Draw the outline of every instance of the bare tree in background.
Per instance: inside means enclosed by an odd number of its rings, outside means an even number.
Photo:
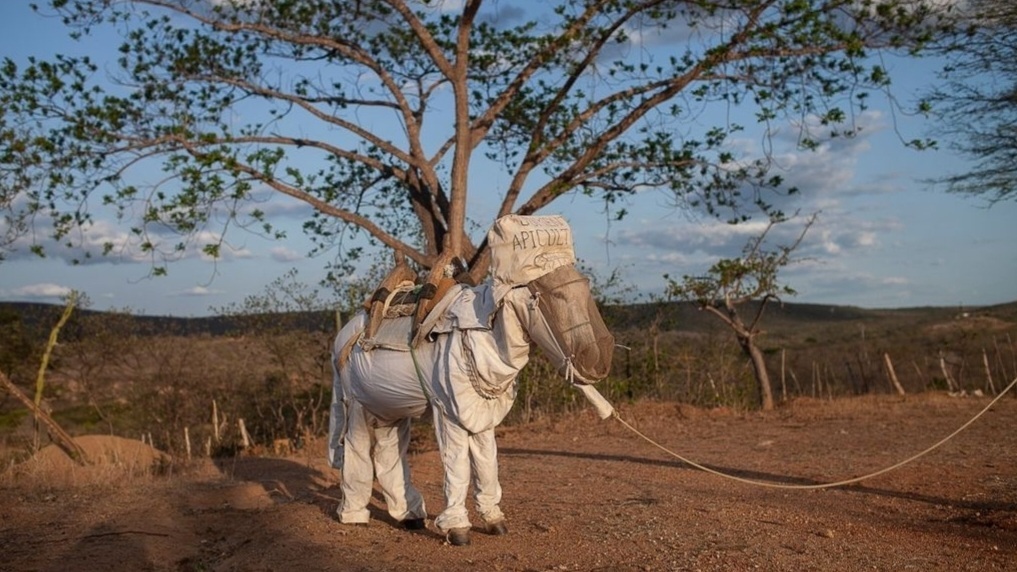
[[[970,0],[954,8],[959,25],[966,33],[945,45],[942,49],[949,62],[940,75],[945,83],[930,95],[924,107],[942,121],[935,130],[941,138],[949,141],[949,146],[974,162],[969,171],[950,175],[940,180],[952,192],[974,195],[992,202],[1017,199],[1017,4],[1010,0]]]

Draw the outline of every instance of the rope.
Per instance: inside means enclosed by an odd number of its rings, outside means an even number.
[[[515,377],[510,378],[500,386],[484,381],[479,372],[476,361],[476,355],[471,344],[467,330],[459,329],[458,332],[464,359],[463,364],[466,371],[467,377],[475,391],[485,400],[491,400],[499,398],[511,388],[515,380]],[[491,387],[485,387],[486,384]]]
[[[782,489],[814,490],[837,487],[855,483],[892,471],[914,461],[941,446],[964,430],[983,415],[1017,384],[1017,377],[1010,384],[976,415],[953,432],[928,448],[904,460],[885,468],[869,474],[836,482],[807,485],[797,485],[782,483],[774,483],[743,478],[716,470],[705,466],[688,459],[669,449],[645,435],[620,417],[616,410],[613,415],[622,425],[649,443],[681,461],[698,469],[718,476],[748,484],[764,487]]]
[[[416,354],[416,345],[412,340],[409,346],[409,351],[416,375],[424,396],[429,403],[433,403],[431,395],[427,388],[427,384],[423,372]],[[418,297],[415,304],[415,308],[419,308],[421,303],[421,298]]]
[[[404,317],[412,314],[418,304],[401,304],[393,307],[392,303],[395,297],[411,292],[418,287],[411,281],[404,280],[397,285],[387,296],[384,301],[381,315],[386,318]]]
[[[418,359],[416,353],[414,346],[411,343],[409,351],[416,375],[424,396],[429,403],[432,402],[431,394],[428,390],[424,375]]]

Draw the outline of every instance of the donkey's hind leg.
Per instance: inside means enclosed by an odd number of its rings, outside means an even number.
[[[423,498],[417,489],[412,484],[407,456],[410,439],[411,418],[405,418],[393,425],[374,428],[375,443],[374,466],[390,516],[407,528],[414,529],[422,528],[427,515]]]
[[[374,472],[371,456],[372,442],[372,430],[368,422],[362,404],[351,398],[347,412],[347,425],[343,455],[341,488],[343,497],[338,513],[340,522],[350,524],[365,524],[369,522],[370,514],[367,508],[371,498],[373,488]]]

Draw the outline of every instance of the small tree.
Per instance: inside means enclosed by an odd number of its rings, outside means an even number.
[[[684,276],[680,282],[664,275],[668,282],[667,293],[670,298],[696,302],[701,310],[705,310],[721,319],[734,333],[743,352],[749,357],[758,386],[761,408],[770,411],[774,406],[772,390],[763,354],[755,340],[765,332],[759,327],[767,302],[780,299],[780,295],[796,295],[791,287],[778,283],[778,271],[792,262],[791,254],[799,245],[817,217],[813,213],[793,243],[770,250],[764,249],[765,239],[773,228],[787,219],[780,215],[773,216],[760,234],[749,239],[740,258],[722,259],[710,268],[705,276]],[[751,301],[758,301],[754,316],[747,324],[742,318],[738,308]]]

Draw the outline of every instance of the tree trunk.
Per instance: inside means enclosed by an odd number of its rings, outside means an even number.
[[[756,378],[759,392],[760,404],[762,410],[769,411],[774,409],[774,403],[771,384],[768,374],[763,353],[754,343],[751,337],[745,337],[739,336],[739,340],[743,349],[750,359],[753,367],[753,371]]]
[[[763,353],[753,341],[758,332],[746,326],[738,314],[736,302],[729,298],[724,298],[724,311],[714,307],[708,307],[712,312],[726,322],[734,332],[741,348],[751,361],[759,392],[759,403],[762,410],[767,411],[774,409],[774,405],[771,382],[769,378]]]

